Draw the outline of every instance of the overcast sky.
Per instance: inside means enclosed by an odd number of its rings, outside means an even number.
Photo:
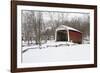
[[[89,14],[87,13],[83,13],[69,12],[54,12],[44,11],[46,12],[41,11],[40,12],[42,12],[42,16],[45,23],[51,20],[52,17],[52,20],[58,20],[58,16],[60,19],[59,21],[62,21],[62,19],[65,20],[71,21],[73,19],[78,19],[76,18],[80,19],[80,21],[84,22],[85,21],[89,21]],[[30,16],[31,12],[35,12],[35,14],[39,12],[39,11],[35,11],[31,10],[32,11],[24,10],[23,9],[23,14],[29,14]]]

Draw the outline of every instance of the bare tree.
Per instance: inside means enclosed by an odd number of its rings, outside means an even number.
[[[55,12],[47,12],[37,11],[29,10],[31,11],[26,10],[22,10],[22,18],[21,16],[22,20],[22,39],[23,41],[27,41],[29,43],[27,44],[32,44],[32,41],[35,41],[35,44],[37,44],[41,46],[42,40],[45,40],[46,43],[47,41],[53,39],[54,41],[55,37],[55,31],[60,25],[64,25],[69,26],[76,29],[81,31],[83,34],[83,36],[89,36],[90,29],[89,24],[90,26],[89,20],[90,22],[89,18],[90,19],[88,14],[83,14],[83,17],[79,16],[80,17],[73,16],[69,18],[69,17],[71,13]],[[76,15],[76,13],[72,13],[75,15]],[[86,20],[81,19],[83,18]]]

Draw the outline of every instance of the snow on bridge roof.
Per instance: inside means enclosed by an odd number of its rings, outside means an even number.
[[[61,30],[72,30],[80,32],[80,31],[74,28],[68,26],[62,25],[60,26],[56,29],[56,31]]]

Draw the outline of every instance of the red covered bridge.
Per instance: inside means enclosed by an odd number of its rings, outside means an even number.
[[[58,41],[66,41],[80,44],[82,43],[82,33],[78,30],[64,25],[59,26],[56,30],[55,35],[55,40]]]

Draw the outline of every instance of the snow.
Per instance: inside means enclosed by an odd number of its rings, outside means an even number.
[[[32,44],[28,46],[26,42],[23,43],[24,45],[22,49],[23,52],[25,52],[30,49],[32,48],[33,49],[37,49],[41,48],[41,49],[50,47],[54,47],[65,46],[75,45],[75,43],[69,42],[55,42],[54,40],[52,41],[47,41],[47,43],[43,44],[40,45],[42,46]]]
[[[90,37],[88,36],[84,37],[83,36],[83,40],[82,43],[87,44],[91,43],[90,42]]]
[[[71,27],[63,25],[59,26],[56,30],[56,31],[61,30],[72,30],[80,32],[80,31]]]
[[[42,50],[41,48],[40,50],[38,45],[31,46],[33,45],[29,46],[23,47],[23,49],[27,48],[27,51],[23,52],[22,60],[24,60],[21,62],[26,63],[38,63],[53,62],[57,62],[72,61],[87,60],[91,59],[90,58],[90,44],[73,44],[72,46],[72,43],[68,42],[67,43],[67,44],[71,44],[69,46],[64,44],[66,44],[66,42],[48,42],[40,47],[42,47]],[[61,46],[58,46],[59,44]],[[55,46],[56,44],[57,46]],[[47,47],[48,46],[50,47]],[[35,48],[36,47],[38,48]]]

